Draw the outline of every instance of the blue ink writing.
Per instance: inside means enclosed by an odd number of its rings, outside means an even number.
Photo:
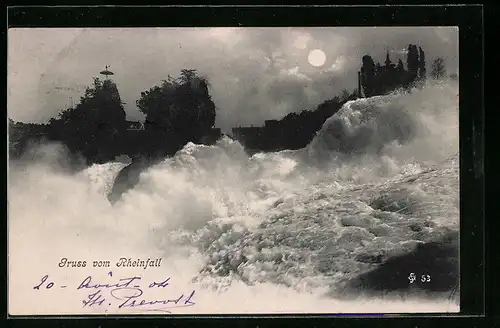
[[[80,284],[77,288],[77,290],[84,288],[98,288],[96,289],[103,288],[127,288],[133,281],[142,279],[141,278],[141,277],[136,276],[128,278],[125,278],[119,279],[120,283],[108,284],[92,284],[92,278],[91,276],[87,276]]]
[[[105,299],[101,294],[101,290],[97,290],[96,292],[89,295],[88,296],[89,300],[83,300],[83,307],[89,306],[87,307],[89,307],[93,305],[102,305],[105,300]]]
[[[33,287],[33,289],[38,290],[39,290],[42,285],[47,281],[48,277],[48,275],[45,275],[41,280],[40,284]],[[53,282],[49,282],[46,286],[46,289],[49,289],[53,287],[54,285],[54,283]]]
[[[193,290],[189,296],[185,298],[184,293],[177,298],[161,300],[151,300],[139,299],[139,297],[143,295],[143,291],[138,288],[117,288],[111,291],[111,296],[118,300],[124,301],[117,308],[131,308],[144,307],[151,311],[159,311],[171,313],[167,310],[169,309],[182,307],[186,307],[195,305],[195,301],[192,301],[195,291]],[[149,308],[152,305],[160,306],[161,307]]]
[[[161,282],[152,282],[149,286],[149,288],[156,287],[165,287],[169,285],[169,283],[168,283],[170,279],[170,277],[165,280]]]
[[[77,290],[90,290],[90,294],[82,301],[83,307],[102,306],[112,306],[112,302],[110,302],[110,297],[119,301],[118,309],[135,309],[139,308],[145,311],[154,311],[167,313],[171,313],[170,310],[174,308],[189,307],[195,305],[194,299],[195,289],[189,294],[180,293],[171,297],[160,296],[161,299],[148,299],[148,296],[144,297],[144,293],[138,282],[143,278],[136,276],[115,280],[111,283],[97,283],[92,280],[92,276],[88,276],[78,285]],[[50,281],[49,275],[45,275],[41,279],[38,285],[33,286],[34,290],[49,289],[55,286],[54,282]],[[161,281],[154,281],[149,284],[149,288],[163,288],[170,286],[171,278],[169,277]],[[66,288],[66,285],[58,285],[59,288]],[[112,272],[110,271],[107,276],[112,277]]]

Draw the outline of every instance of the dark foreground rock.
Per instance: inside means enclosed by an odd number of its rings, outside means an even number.
[[[459,268],[458,231],[445,236],[440,240],[432,241],[418,245],[414,251],[396,257],[390,258],[375,269],[360,275],[347,283],[344,290],[350,294],[367,294],[372,295],[395,294],[393,293],[408,295],[416,294],[421,295],[448,294],[450,298],[455,297],[458,290],[459,280]],[[411,273],[416,280],[410,282]]]
[[[139,183],[140,174],[145,170],[156,163],[157,161],[140,158],[134,158],[130,164],[122,169],[118,174],[114,181],[113,186],[111,190],[107,196],[108,200],[113,204],[120,200],[123,194],[132,189]]]

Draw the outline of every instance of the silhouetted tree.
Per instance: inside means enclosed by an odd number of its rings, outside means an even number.
[[[376,75],[380,75],[383,72],[381,64],[378,62],[376,62],[375,67]]]
[[[419,47],[419,78],[421,81],[425,81],[426,77],[426,69],[425,54],[421,47]]]
[[[405,71],[403,62],[400,58],[398,61],[397,69],[398,73],[402,73],[401,74]]]
[[[341,93],[341,97],[340,95],[341,101],[347,101],[351,96],[353,94],[346,89],[343,89]]]
[[[8,130],[9,152],[9,158],[15,158],[20,156],[26,151],[31,142],[33,146],[38,142],[47,137],[47,130],[48,126],[46,124],[24,123],[20,122],[16,122],[9,118]]]
[[[401,87],[405,84],[407,73],[407,72],[404,67],[403,61],[400,59],[399,58],[398,63],[396,68],[397,82],[397,87]]]
[[[424,82],[426,78],[426,67],[425,54],[422,48],[409,43],[407,54],[407,69],[406,71],[402,60],[400,58],[395,66],[390,57],[389,51],[387,51],[385,61],[383,66],[373,60],[369,55],[365,55],[362,60],[362,66],[359,73],[359,78],[366,98],[377,95],[385,94],[402,87],[407,89],[413,87],[417,81]]]
[[[407,84],[410,85],[414,82],[415,82],[418,77],[418,70],[420,66],[419,61],[419,55],[418,50],[416,45],[411,44],[408,46],[407,63],[408,75],[408,79]]]
[[[375,65],[375,78],[374,89],[375,95],[379,95],[379,94],[383,93],[384,82],[383,79],[384,79],[383,72],[384,74],[383,69],[380,63],[377,61]]]
[[[173,151],[190,141],[197,142],[204,136],[208,134],[215,122],[215,107],[208,90],[209,84],[206,78],[198,76],[196,70],[188,69],[183,69],[179,78],[168,77],[160,86],[155,86],[141,94],[140,99],[136,102],[140,111],[146,115],[145,127],[148,132],[154,133],[158,142],[157,147],[167,147],[166,152]]]
[[[75,107],[69,108],[60,113],[58,117],[49,121],[51,139],[59,140],[66,144],[71,151],[80,152],[87,158],[89,162],[104,162],[114,157],[119,151],[119,140],[126,130],[127,126],[126,121],[126,115],[123,106],[116,84],[110,80],[106,80],[102,81],[98,78],[94,78],[93,86],[86,88],[85,94],[81,97],[80,102]]]
[[[362,57],[362,62],[363,64],[361,68],[361,83],[364,91],[365,97],[370,97],[375,94],[376,80],[376,71],[375,64],[371,56],[366,55]]]
[[[354,100],[357,99],[361,98],[360,97],[359,91],[356,87],[356,89],[354,89],[350,96],[354,98]]]
[[[445,60],[441,57],[439,57],[435,59],[432,64],[432,68],[431,75],[433,79],[441,79],[446,75],[446,71],[444,61]]]

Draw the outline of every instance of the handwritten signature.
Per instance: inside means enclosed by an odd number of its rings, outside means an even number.
[[[97,307],[103,307],[106,313],[108,311],[108,307],[113,306],[113,300],[118,301],[117,309],[132,309],[139,308],[145,311],[154,311],[158,312],[171,313],[170,309],[194,306],[196,304],[194,301],[195,289],[189,293],[177,295],[163,299],[148,299],[143,296],[145,293],[143,289],[138,283],[142,280],[142,276],[136,276],[119,279],[111,283],[98,283],[94,282],[92,276],[87,276],[76,288],[76,290],[93,290],[82,302],[82,308]],[[50,280],[48,275],[45,275],[39,284],[32,288],[36,290],[51,289],[56,286],[54,282]],[[154,281],[149,284],[147,288],[167,288],[170,284],[170,277],[162,281]],[[112,277],[112,271],[107,274]],[[61,286],[59,288],[66,288],[67,286]]]

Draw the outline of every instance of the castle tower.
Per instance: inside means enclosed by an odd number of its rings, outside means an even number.
[[[391,62],[388,48],[386,51],[386,58],[385,63],[386,67],[390,67],[391,66]]]

